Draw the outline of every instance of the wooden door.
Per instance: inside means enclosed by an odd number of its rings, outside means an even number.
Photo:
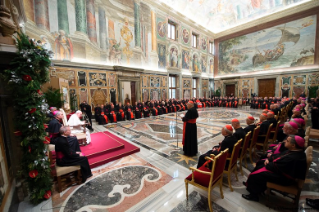
[[[231,96],[232,93],[235,97],[235,84],[229,84],[231,85],[226,85],[226,96]]]
[[[276,80],[277,79],[259,79],[258,82],[259,91],[258,96],[261,97],[273,97],[275,96]]]
[[[135,86],[136,84],[133,80],[131,83],[131,105],[135,105],[136,99],[136,90]]]

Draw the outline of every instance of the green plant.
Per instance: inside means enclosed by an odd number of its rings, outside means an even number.
[[[1,76],[7,84],[7,86],[11,93],[14,112],[16,115],[14,120],[16,129],[15,135],[20,137],[22,151],[23,153],[22,157],[20,174],[27,182],[30,196],[30,200],[34,205],[51,196],[52,181],[50,171],[50,166],[45,145],[46,141],[46,134],[44,128],[44,123],[48,106],[45,101],[43,93],[41,91],[41,85],[49,80],[49,68],[51,64],[50,58],[53,53],[42,48],[40,41],[30,40],[27,35],[19,32],[17,40],[18,51],[16,57],[11,61],[9,69],[5,70]]]
[[[60,91],[60,89],[52,88],[54,87],[49,87],[47,91],[44,94],[46,100],[49,105],[49,106],[53,107],[62,108],[64,101],[65,100],[62,100],[63,95]]]

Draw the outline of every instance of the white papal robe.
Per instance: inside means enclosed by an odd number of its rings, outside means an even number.
[[[77,115],[78,114],[72,114],[70,118],[67,123],[68,125],[68,126],[72,127],[71,132],[72,134],[83,133],[84,128],[80,125],[82,125],[86,122],[80,120]],[[91,139],[90,135],[89,130],[86,130],[86,137],[87,143],[88,145],[91,141]]]

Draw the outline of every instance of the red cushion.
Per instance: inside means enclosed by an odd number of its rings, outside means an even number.
[[[211,175],[208,175],[204,174],[194,171],[194,180],[196,183],[206,187],[210,186],[209,185],[209,183]],[[198,169],[202,171],[211,172],[211,170],[205,167],[205,164],[199,168]],[[192,174],[190,174],[186,179],[190,181],[192,180]]]

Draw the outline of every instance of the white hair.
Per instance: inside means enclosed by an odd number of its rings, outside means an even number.
[[[82,113],[79,109],[78,111],[77,109],[76,114],[82,114]]]

